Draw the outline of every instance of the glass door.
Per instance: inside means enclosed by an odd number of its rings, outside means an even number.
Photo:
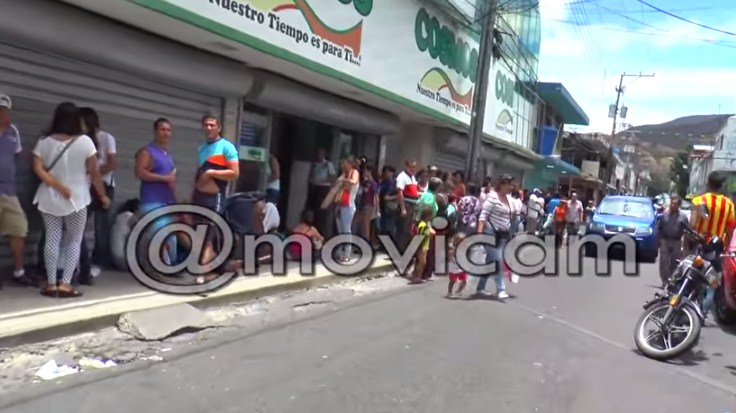
[[[240,165],[240,175],[236,189],[237,192],[257,191],[264,188],[267,175],[271,129],[271,122],[272,116],[268,110],[251,105],[245,104],[242,115],[238,146]]]

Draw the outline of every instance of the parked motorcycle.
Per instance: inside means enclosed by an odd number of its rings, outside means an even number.
[[[689,350],[697,344],[704,319],[702,303],[706,287],[710,285],[716,288],[719,282],[716,272],[712,265],[713,261],[729,255],[722,255],[724,248],[723,241],[717,237],[706,239],[689,229],[687,234],[694,239],[696,247],[693,252],[680,261],[663,293],[656,293],[654,299],[645,303],[643,312],[636,324],[634,339],[637,347],[646,357],[657,360],[668,360],[676,357]],[[650,321],[654,324],[654,329],[648,329],[647,326]]]

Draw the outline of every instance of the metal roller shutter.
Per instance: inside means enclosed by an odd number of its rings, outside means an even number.
[[[137,196],[139,184],[134,176],[134,153],[151,140],[153,132],[152,123],[158,117],[167,117],[174,125],[171,152],[177,164],[178,179],[177,192],[182,199],[189,198],[196,169],[196,149],[203,140],[199,119],[206,113],[221,114],[223,106],[221,98],[153,83],[138,77],[63,57],[0,42],[0,90],[13,98],[13,121],[20,130],[25,151],[19,162],[18,182],[20,198],[29,215],[29,220],[34,229],[40,228],[37,214],[31,204],[33,195],[29,187],[31,150],[50,122],[56,105],[64,101],[72,101],[78,105],[92,107],[100,114],[102,128],[116,137],[119,165],[116,175],[116,203]],[[7,253],[6,243],[0,246],[0,262]],[[35,237],[31,233],[29,245]]]
[[[436,153],[434,159],[434,163],[438,168],[440,170],[444,172],[453,172],[457,170],[465,170],[465,164],[466,160],[460,156],[448,153]]]

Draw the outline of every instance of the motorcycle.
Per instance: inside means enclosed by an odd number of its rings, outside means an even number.
[[[724,250],[723,240],[715,236],[707,240],[691,230],[686,230],[695,242],[694,251],[680,261],[669,282],[662,293],[656,293],[654,299],[643,304],[644,312],[637,321],[634,333],[634,340],[638,349],[648,358],[662,361],[672,359],[691,349],[698,343],[702,326],[705,320],[702,306],[704,294],[708,285],[717,289],[719,282],[717,273],[712,264],[715,260],[731,256],[730,254],[721,254]],[[654,330],[646,329],[649,321],[653,322]]]

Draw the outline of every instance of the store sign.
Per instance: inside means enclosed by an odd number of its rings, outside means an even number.
[[[293,62],[310,69],[328,73],[343,80],[395,100],[410,101],[406,105],[424,108],[466,124],[470,123],[479,44],[466,28],[443,15],[441,11],[415,0],[127,0],[196,25],[204,29]],[[491,107],[495,89],[494,70],[489,81],[489,103]],[[484,130],[489,134],[498,135],[497,129],[493,126]]]
[[[518,94],[518,78],[510,71],[505,62],[497,61],[492,65],[484,125],[484,131],[496,138],[526,146],[523,135],[533,130],[535,125],[527,125],[535,120],[533,105]]]

